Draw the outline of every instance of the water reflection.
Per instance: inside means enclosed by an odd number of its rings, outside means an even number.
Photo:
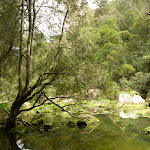
[[[24,144],[22,142],[20,138],[19,141],[18,139],[16,143],[19,149],[20,148],[22,150],[31,150],[29,149],[24,148]]]
[[[101,121],[97,127],[94,131],[90,133],[86,133],[80,130],[78,127],[70,128],[66,125],[62,126],[58,129],[53,129],[49,131],[51,132],[43,132],[42,134],[38,132],[34,133],[30,133],[19,136],[13,135],[6,136],[5,133],[0,132],[0,150],[84,150],[82,149],[89,150],[128,150],[149,150],[150,148],[150,135],[146,135],[142,134],[142,130],[143,131],[145,127],[150,126],[150,119],[148,118],[144,118],[140,117],[137,119],[123,119],[118,121],[119,125],[123,127],[123,126],[127,127],[123,131],[114,124],[111,119],[110,119],[105,115],[97,115],[99,116],[95,116]]]
[[[9,141],[9,150],[20,150],[17,145],[16,142],[16,134],[8,134],[6,135]]]
[[[140,116],[135,114],[139,111],[138,110],[134,110],[134,111],[127,112],[125,113],[124,111],[120,111],[119,114],[120,117],[123,118],[138,118]]]
[[[0,129],[0,150],[29,150],[31,149],[26,149],[24,146],[24,145],[21,140],[22,139],[17,140],[17,135],[15,134],[11,134],[13,133],[9,134],[7,133],[2,129]]]

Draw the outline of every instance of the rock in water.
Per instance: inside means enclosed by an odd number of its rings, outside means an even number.
[[[95,117],[91,115],[87,114],[82,114],[80,115],[79,116],[79,117],[77,121],[77,125],[79,129],[83,131],[83,132],[90,133],[99,125],[99,119],[98,119]]]
[[[146,134],[150,134],[150,126],[146,128],[145,127],[144,131]]]
[[[44,131],[47,132],[51,129],[52,129],[52,126],[48,125],[44,125]]]
[[[78,128],[81,129],[81,130],[86,128],[87,124],[87,123],[82,121],[78,121],[77,124]]]

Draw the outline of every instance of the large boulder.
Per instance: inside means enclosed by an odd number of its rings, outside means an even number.
[[[89,89],[87,95],[88,93],[88,98],[94,98],[99,94],[99,90],[97,89]]]
[[[145,103],[145,100],[139,95],[127,93],[123,93],[125,94],[120,94],[118,99],[118,103],[122,103],[123,104],[127,103],[130,104],[136,104]]]

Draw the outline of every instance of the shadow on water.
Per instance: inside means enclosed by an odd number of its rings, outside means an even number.
[[[7,134],[1,130],[0,131],[0,150],[84,150],[82,149],[89,150],[144,150],[150,150],[150,135],[147,135],[143,133],[144,128],[148,126],[150,126],[150,119],[142,117],[137,119],[126,119],[118,120],[117,125],[118,123],[118,127],[108,116],[104,115],[97,115],[96,117],[100,120],[100,124],[92,132],[88,133],[82,132],[77,126],[73,128],[70,128],[66,125],[64,125],[59,128],[53,129],[48,132],[45,132],[41,133],[37,132],[20,135],[11,134]]]

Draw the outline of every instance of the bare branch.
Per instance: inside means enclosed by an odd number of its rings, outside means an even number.
[[[10,112],[8,110],[4,108],[3,110],[5,111],[8,116],[9,118],[10,116]]]
[[[70,104],[68,104],[61,107],[65,108],[64,107],[72,106],[77,104],[77,101],[76,103]]]
[[[46,99],[59,108],[63,111],[67,112],[68,114],[75,118],[79,118],[76,116],[75,116],[68,111],[63,108],[63,107],[58,105],[58,104],[52,101],[52,98],[48,98],[45,94],[43,95],[47,98]]]
[[[106,113],[99,113],[102,114],[107,114],[105,115],[109,114],[114,113],[120,110],[124,105],[125,104],[121,105],[121,107],[114,111],[113,111]]]
[[[32,107],[28,108],[29,109],[24,109],[19,111],[19,114],[22,112],[31,110],[44,104],[46,101],[44,101],[44,103],[37,105],[36,104],[43,94],[43,92],[42,92],[35,101]]]
[[[114,123],[114,125],[121,129],[123,128],[117,124],[108,114],[106,114],[110,120]]]
[[[44,84],[43,85],[39,91],[38,93],[43,90],[46,85],[50,85],[55,79],[59,74],[57,73],[42,73],[44,74],[40,75],[37,81],[30,89],[27,94],[28,96],[32,94],[31,93],[38,87],[41,86],[43,80],[45,79],[41,79],[44,77],[43,76],[47,75],[51,76],[49,75],[54,75],[54,77],[48,82],[47,82]]]
[[[24,126],[29,127],[37,131],[41,131],[39,130],[32,125],[28,122],[21,119],[22,118],[17,118],[17,120],[21,122]]]
[[[36,14],[37,15],[41,8],[42,8],[45,1],[43,0],[42,4],[39,6],[38,5],[38,9],[35,13],[35,5],[34,8],[34,14]],[[35,1],[36,0],[34,0],[34,1]],[[34,2],[34,4],[35,4],[35,3]]]

